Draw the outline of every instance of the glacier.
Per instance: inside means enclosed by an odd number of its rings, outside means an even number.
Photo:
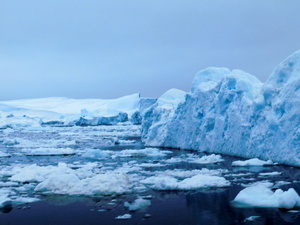
[[[257,158],[294,166],[300,166],[300,91],[300,51],[297,51],[278,65],[265,83],[260,82],[256,77],[241,70],[230,70],[226,68],[217,68],[213,67],[207,68],[197,73],[192,83],[191,90],[187,93],[179,90],[171,89],[164,94],[142,114],[142,139],[147,146],[158,147],[166,147],[195,150],[212,153],[218,153],[249,158]]]

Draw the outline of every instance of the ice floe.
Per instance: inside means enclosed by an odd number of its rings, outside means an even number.
[[[175,178],[174,177],[161,175],[162,176],[155,176],[149,177],[141,181],[141,183],[148,185],[152,188],[158,190],[193,190],[203,188],[227,187],[230,186],[230,182],[225,179],[225,178],[217,176],[213,176],[207,175],[199,174],[183,180],[181,180],[181,181]]]
[[[242,190],[238,194],[233,201],[234,204],[240,207],[267,207],[280,208],[291,209],[300,207],[300,198],[297,192],[292,188],[285,191],[278,189],[274,192],[270,189],[270,186],[262,183],[257,184],[253,185]]]
[[[241,160],[235,161],[232,163],[232,166],[270,166],[275,164],[270,160],[266,161],[261,160],[257,158],[255,158],[251,159],[242,161]]]

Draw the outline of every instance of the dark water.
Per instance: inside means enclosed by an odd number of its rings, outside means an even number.
[[[221,156],[226,160],[220,163],[204,165],[188,163],[184,163],[170,164],[166,169],[188,169],[188,170],[205,168],[212,169],[228,169],[229,171],[224,177],[233,184],[227,188],[205,189],[194,191],[158,191],[150,190],[146,193],[142,193],[143,196],[151,195],[151,206],[143,210],[131,212],[124,205],[125,201],[132,201],[136,199],[138,195],[136,194],[105,198],[103,197],[74,197],[54,195],[39,196],[43,201],[17,206],[2,208],[0,215],[0,225],[56,225],[60,224],[71,225],[118,224],[191,224],[219,225],[240,224],[267,225],[276,224],[300,224],[300,212],[291,212],[286,210],[274,208],[238,208],[233,206],[231,202],[244,187],[240,185],[252,182],[269,180],[270,182],[283,181],[290,183],[279,187],[284,190],[292,187],[300,194],[300,174],[300,169],[281,165],[270,167],[247,167],[239,168],[231,166],[232,161],[237,160],[235,157]],[[76,161],[83,163],[89,160],[81,158],[76,155],[66,156],[39,157],[18,155],[7,158],[1,158],[1,165],[8,165],[17,161],[25,164],[29,164],[39,162],[39,165],[52,165],[59,161],[69,163]],[[124,149],[138,149],[143,147],[138,137],[122,137],[126,139],[138,141],[133,145],[122,146],[114,144],[103,146],[103,141],[98,143],[95,139],[86,139],[79,141],[77,145],[71,148],[82,148],[85,146],[91,146],[95,149],[99,148],[112,150],[116,151]],[[182,150],[168,149],[163,150],[173,150],[173,154],[167,157],[178,156],[189,153],[194,153],[200,156],[205,154]],[[267,172],[273,172],[275,171],[282,172],[280,176],[261,177],[258,173]],[[126,220],[118,220],[114,217],[130,213],[133,218]],[[53,130],[51,134],[43,132],[46,138],[57,135]],[[260,216],[252,222],[245,219],[251,216]],[[248,177],[232,176],[233,174],[244,174],[251,173]],[[118,164],[132,159],[120,158]],[[11,147],[6,151],[18,151],[16,147]],[[144,170],[162,170],[162,168],[147,168]],[[133,159],[142,163],[144,159]],[[27,135],[31,137],[27,132],[22,136]],[[249,181],[243,179],[250,179]]]
[[[299,213],[293,213],[278,209],[266,208],[235,208],[231,206],[230,202],[241,188],[232,187],[227,189],[210,192],[193,192],[187,193],[177,192],[169,193],[165,192],[151,193],[156,197],[152,199],[152,204],[146,211],[139,211],[132,213],[132,218],[128,220],[118,220],[114,219],[116,216],[128,213],[122,204],[117,203],[115,207],[104,212],[99,212],[98,209],[103,208],[96,205],[102,200],[90,200],[85,202],[80,200],[70,203],[66,203],[62,205],[54,202],[49,202],[45,201],[31,204],[29,209],[20,209],[14,208],[8,213],[0,214],[0,224],[21,224],[36,225],[40,224],[49,225],[65,224],[80,225],[113,224],[207,224],[211,225],[228,224],[263,224],[267,225],[276,224],[300,224],[300,220]],[[245,222],[245,218],[253,215],[261,217],[252,222]],[[145,214],[150,214],[151,218],[144,218]]]

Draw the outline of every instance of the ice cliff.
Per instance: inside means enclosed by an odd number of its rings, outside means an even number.
[[[248,158],[257,157],[264,160],[271,160],[289,165],[300,166],[300,62],[300,51],[297,51],[282,62],[272,73],[267,81],[263,84],[254,76],[239,70],[230,70],[226,68],[208,68],[201,71],[197,74],[188,93],[173,89],[167,92],[158,99],[156,103],[149,107],[143,114],[143,141],[149,146],[156,146],[188,149],[232,155]]]

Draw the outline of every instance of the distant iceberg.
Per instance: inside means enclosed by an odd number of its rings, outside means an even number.
[[[147,99],[143,99],[142,102],[139,94],[134,94],[115,99],[111,99],[107,100],[103,99],[81,99],[59,98],[51,98],[29,99],[5,101],[0,101],[0,128],[29,126],[52,125],[58,126],[65,125],[76,125],[80,126],[99,125],[114,125],[120,122],[125,122],[132,118],[133,123],[137,124],[141,122],[141,118],[137,115],[140,111],[141,104],[147,104]]]
[[[297,51],[281,63],[272,73],[264,85],[254,76],[239,70],[230,70],[226,68],[208,68],[201,71],[197,74],[192,84],[191,91],[187,93],[172,90],[167,92],[158,99],[156,103],[147,109],[144,114],[142,123],[143,131],[142,140],[149,146],[171,147],[175,148],[190,149],[215,153],[220,153],[248,158],[258,158],[300,167],[300,51]]]

